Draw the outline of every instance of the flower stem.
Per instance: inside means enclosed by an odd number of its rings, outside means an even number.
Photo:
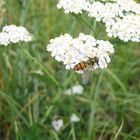
[[[80,16],[78,16],[74,14],[71,14],[77,19],[78,19],[84,23],[91,29],[94,34],[95,37],[96,35],[94,28],[84,19]]]

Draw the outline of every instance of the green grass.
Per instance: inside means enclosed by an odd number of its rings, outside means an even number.
[[[66,89],[76,84],[81,84],[81,77],[73,71],[67,71],[62,64],[55,61],[46,50],[46,46],[49,40],[64,33],[69,33],[74,36],[76,36],[81,32],[89,34],[91,30],[81,19],[72,15],[66,15],[63,11],[56,8],[57,0],[6,0],[4,17],[2,26],[8,24],[24,25],[34,36],[34,40],[33,43],[12,45],[7,47],[0,46],[0,139],[3,140],[140,140],[140,61],[139,44],[131,43],[123,43],[117,39],[115,40],[110,40],[114,45],[115,49],[115,53],[112,57],[112,60],[107,70],[97,70],[91,73],[90,85],[84,86],[84,94],[81,96],[64,96],[63,93]],[[54,118],[60,118],[64,119],[65,127],[58,133],[56,133],[51,126],[51,122]],[[106,34],[102,25],[97,23],[96,33],[98,39],[109,39]],[[70,124],[69,119],[72,113],[76,113],[80,117],[81,121],[74,125]],[[35,72],[39,70],[44,74],[40,75]],[[86,21],[91,21],[85,14]]]

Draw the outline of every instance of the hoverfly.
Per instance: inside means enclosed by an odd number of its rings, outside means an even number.
[[[82,61],[78,63],[78,64],[74,66],[74,70],[78,71],[83,70],[84,72],[82,76],[82,80],[84,85],[85,85],[89,82],[90,70],[89,72],[88,68],[94,66],[96,64],[99,66],[98,62],[99,64],[99,58],[95,56],[96,57],[90,58],[86,61]]]

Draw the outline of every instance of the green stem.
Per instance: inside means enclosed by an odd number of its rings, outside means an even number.
[[[78,16],[74,14],[71,14],[76,18],[77,20],[77,18],[85,24],[91,29],[94,34],[95,37],[96,35],[96,33],[94,28],[84,19],[80,16]]]
[[[91,104],[91,110],[89,119],[88,134],[88,139],[91,140],[95,140],[96,139],[94,125],[95,127],[94,121],[95,123],[94,118],[96,111],[96,105],[97,95],[98,95],[101,82],[103,75],[104,72],[102,72],[100,76],[96,87],[95,94],[95,95]],[[93,27],[92,27],[95,32],[96,28],[96,20],[94,20],[93,25]],[[93,20],[94,19],[91,19],[91,24]]]
[[[59,83],[52,75],[39,61],[31,55],[28,51],[24,50],[24,53],[33,61],[39,66],[40,66],[41,69],[45,72],[46,72],[46,73],[50,79],[52,81],[53,81],[54,84],[59,87],[62,88],[62,87]]]
[[[90,105],[91,109],[90,115],[89,118],[88,133],[88,140],[96,140],[95,131],[94,126],[95,128],[95,123],[94,125],[95,121],[94,121],[96,110],[96,102],[99,91],[99,90],[101,83],[104,73],[104,71],[103,71],[100,76],[95,90],[95,94],[93,100]]]
[[[48,106],[50,107],[48,108],[47,109],[44,114],[44,115],[40,121],[40,124],[43,124],[46,120],[48,116],[56,106],[54,105],[56,101],[60,100],[62,97],[62,92],[60,89],[54,98],[53,97],[52,105]]]
[[[75,129],[74,124],[72,124],[72,136],[73,140],[76,140]]]
[[[26,0],[22,0],[22,7],[20,8],[22,8],[21,12],[20,25],[24,25],[25,24],[26,14],[26,9],[27,5],[26,4]]]

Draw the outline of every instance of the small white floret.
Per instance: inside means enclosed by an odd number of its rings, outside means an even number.
[[[76,114],[72,114],[70,120],[72,123],[75,123],[80,121],[80,119]]]
[[[57,120],[53,120],[52,123],[52,127],[53,127],[55,131],[59,132],[64,125],[63,120],[61,119]]]
[[[73,95],[78,94],[79,95],[83,94],[83,90],[84,90],[83,86],[79,85],[76,85],[72,87],[73,88],[67,89],[64,93],[64,94],[69,95]]]

